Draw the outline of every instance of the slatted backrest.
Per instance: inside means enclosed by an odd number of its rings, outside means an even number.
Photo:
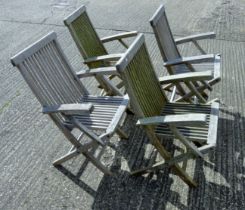
[[[56,35],[53,31],[32,45],[28,47],[13,57],[11,59],[12,64],[17,67],[20,71],[25,80],[33,92],[38,99],[42,106],[53,105],[57,105],[69,103],[77,103],[81,99],[82,95],[87,94],[87,91],[79,80],[76,76],[68,62],[59,45],[57,41]]]
[[[175,43],[170,27],[168,21],[165,11],[164,7],[162,4],[157,10],[151,19],[150,18],[150,23],[153,29],[157,42],[163,58],[165,62],[169,60],[180,58],[180,54]]]
[[[161,88],[157,77],[152,64],[145,44],[143,34],[140,34],[135,40],[122,58],[117,62],[116,67],[120,73],[125,84],[126,90],[129,95],[131,103],[135,113],[140,117],[148,117],[153,116],[160,115],[161,111],[166,103],[167,99]]]
[[[64,19],[64,23],[68,28],[80,52],[84,59],[90,57],[104,55],[108,54],[103,44],[100,40],[88,16],[86,11],[86,7],[82,6],[76,10],[66,18]]]

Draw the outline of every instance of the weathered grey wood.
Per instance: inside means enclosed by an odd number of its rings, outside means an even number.
[[[138,32],[136,31],[129,31],[131,32],[126,32],[118,34],[105,37],[104,37],[100,39],[102,42],[103,43],[110,42],[116,40],[120,40],[124,38],[128,38],[132,37],[137,36]]]
[[[64,19],[65,26],[66,25],[68,26],[69,25],[76,19],[84,12],[86,11],[86,7],[83,5],[77,9],[71,14]]]
[[[191,153],[202,158],[204,158],[204,156],[193,143],[187,140],[180,132],[176,127],[174,124],[170,124],[170,126],[169,126],[174,135],[174,137],[175,137],[182,142]]]
[[[54,122],[64,134],[69,142],[73,145],[72,149],[64,156],[55,161],[53,165],[58,165],[80,154],[84,155],[98,168],[103,172],[107,174],[113,174],[90,151],[94,145],[100,145],[105,146],[105,142],[93,131],[101,130],[104,134],[110,127],[110,137],[117,131],[117,126],[110,126],[112,121],[115,125],[119,125],[120,118],[123,116],[128,104],[128,99],[121,97],[110,97],[94,96],[88,95],[88,92],[83,85],[72,69],[57,40],[55,33],[50,33],[39,41],[28,47],[23,51],[12,58],[11,61],[17,67],[27,83],[43,107],[43,112],[49,115]],[[84,134],[91,139],[91,143],[85,144],[81,144],[81,139]],[[78,137],[72,132],[75,127],[79,129],[81,133]]]
[[[142,118],[137,121],[137,125],[150,125],[162,123],[164,124],[185,125],[201,125],[207,122],[206,121],[207,116],[204,114],[177,114],[175,115],[156,116],[154,117]]]
[[[208,137],[208,142],[206,142],[210,145],[214,146],[216,145],[217,135],[218,118],[219,116],[219,103],[215,102],[214,101],[211,105],[212,108],[210,116],[210,121]]]
[[[104,67],[100,68],[97,68],[85,70],[80,71],[75,74],[78,76],[78,78],[89,77],[99,75],[118,75],[118,72],[117,72],[115,67]]]
[[[169,167],[175,164],[182,162],[187,159],[189,159],[194,155],[190,153],[185,153],[174,157],[171,159],[167,161],[166,160],[160,161],[156,163],[147,167],[141,168],[143,169],[136,170],[130,173],[133,175],[141,175],[155,171],[160,170],[166,167]]]
[[[209,85],[213,85],[217,83],[221,80],[221,75],[220,71],[221,67],[220,67],[221,65],[220,58],[221,60],[220,55],[216,55],[215,57],[214,68],[214,78],[212,80],[208,81]]]
[[[108,134],[109,135],[113,134],[113,133],[118,126],[118,124],[119,124],[124,112],[125,112],[125,111],[127,107],[128,102],[129,104],[129,99],[127,94],[126,96],[125,94],[124,99],[122,102],[119,106],[116,113],[115,112],[115,116],[114,118],[111,122],[106,131]]]
[[[202,54],[208,54],[206,52],[199,44],[196,40],[193,40],[192,42],[195,46],[201,53]]]
[[[193,141],[199,142],[203,145],[202,150],[204,151],[204,145],[209,145],[208,140],[208,134],[210,127],[210,119],[212,107],[204,104],[200,105],[183,103],[169,103],[167,98],[160,86],[144,42],[143,35],[139,34],[124,56],[117,62],[116,67],[120,73],[125,85],[126,90],[129,95],[132,108],[139,119],[138,123],[145,129],[150,141],[155,147],[161,156],[167,161],[173,161],[173,165],[171,167],[175,173],[189,185],[192,186],[196,186],[196,184],[190,176],[185,172],[185,166],[182,168],[178,165],[178,161],[176,162],[171,154],[160,142],[160,136],[167,137],[173,137],[179,140],[186,148],[188,152],[182,155],[181,158],[185,165],[188,159],[194,157],[204,157],[203,153],[193,144]],[[157,169],[156,167],[144,168],[136,171],[142,173]],[[217,124],[214,126],[217,131]]]
[[[181,44],[195,40],[196,41],[206,39],[211,39],[216,37],[216,36],[215,32],[205,32],[207,33],[203,33],[189,36],[179,38],[175,39],[175,43],[177,44]]]
[[[121,39],[118,40],[127,50],[129,46]]]
[[[132,37],[137,35],[137,31],[122,33],[118,35],[114,35],[109,37],[102,38],[102,41],[101,41],[90,20],[86,12],[86,6],[81,6],[69,16],[64,20],[65,25],[67,26],[79,50],[79,51],[89,68],[95,68],[109,66],[113,65],[112,62],[116,61],[120,58],[120,54],[113,55],[109,55],[103,43],[103,42],[107,42],[112,41],[117,39],[124,47],[128,48],[127,44],[122,41],[123,38],[127,38]],[[116,95],[123,96],[124,92],[119,90],[116,86],[109,82],[108,78],[105,76],[97,74],[95,78],[98,81],[99,85],[98,87],[103,89],[102,93],[109,95]]]
[[[166,84],[179,82],[188,81],[192,81],[207,80],[211,80],[213,77],[213,72],[211,71],[205,71],[201,72],[196,72],[184,73],[175,75],[171,75],[162,77],[159,77],[159,82],[162,84]]]
[[[200,63],[210,63],[214,64],[215,60],[213,55],[207,55],[205,51],[197,42],[197,41],[202,39],[213,38],[215,37],[215,33],[211,32],[200,34],[190,36],[174,40],[163,5],[161,5],[154,14],[152,18],[150,19],[150,23],[153,29],[160,51],[168,71],[171,75],[175,74],[179,74],[186,73],[190,71],[199,71],[191,64]],[[196,102],[192,98],[196,96],[198,99],[198,103],[206,103],[209,95],[205,90],[213,91],[211,86],[218,82],[221,79],[219,78],[212,78],[211,80],[201,79],[198,81],[186,81],[183,83],[175,83],[176,85],[177,92],[180,96],[176,101],[184,101],[194,103]],[[194,45],[203,55],[195,57],[182,57],[177,47],[177,44],[180,44],[191,41],[192,41]],[[208,67],[205,68],[209,71]]]
[[[67,161],[71,159],[76,156],[81,154],[81,152],[85,152],[95,146],[95,143],[94,142],[90,142],[86,144],[83,144],[81,148],[77,149],[76,147],[72,147],[72,149],[65,155],[54,161],[53,164],[54,166],[61,165],[62,163]]]
[[[60,165],[65,162],[71,159],[76,156],[80,155],[80,151],[79,151],[75,149],[75,150],[70,152],[63,156],[53,162],[53,165],[56,166]]]
[[[30,46],[29,46],[11,58],[11,62],[13,66],[16,66],[21,63],[26,59],[32,55],[33,54],[37,52],[40,48],[40,46],[46,45],[48,43],[52,40],[57,38],[56,34],[55,32],[51,32],[44,37],[46,38],[42,38],[34,43]]]
[[[117,128],[116,132],[119,136],[119,137],[124,139],[128,139],[129,135],[122,130],[123,129]]]
[[[98,62],[103,61],[105,62],[110,61],[117,61],[123,54],[121,53],[119,54],[112,54],[104,55],[100,56],[90,57],[84,60],[84,63],[87,64]]]
[[[170,66],[177,65],[185,63],[197,63],[206,62],[210,62],[214,61],[215,57],[215,55],[213,54],[209,54],[207,55],[203,55],[187,57],[183,57],[173,60],[169,60],[171,61],[164,62],[164,66]]]
[[[132,44],[123,55],[117,63],[116,65],[117,69],[117,70],[121,71],[119,70],[124,70],[126,65],[127,66],[130,63],[133,58],[134,58],[135,52],[137,52],[141,46],[144,42],[145,40],[143,35],[141,34],[139,34],[136,38],[134,42]]]
[[[64,104],[49,106],[44,106],[42,110],[43,113],[46,114],[52,113],[56,113],[60,112],[65,114],[68,115],[81,114],[81,112],[90,112],[92,110],[93,106],[90,102],[89,104]]]
[[[196,88],[194,84],[189,82],[187,83],[188,82],[185,83],[186,85],[189,89],[192,94],[193,92],[193,95],[195,95],[201,103],[206,103],[207,101],[206,100],[202,95]]]
[[[159,7],[153,15],[149,21],[152,26],[156,26],[157,22],[158,22],[162,15],[163,14],[165,13],[165,9],[163,5],[160,5]]]

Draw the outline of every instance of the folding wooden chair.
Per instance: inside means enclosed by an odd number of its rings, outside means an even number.
[[[120,122],[128,104],[127,96],[122,97],[96,96],[89,95],[89,93],[73,71],[70,65],[62,51],[56,37],[56,33],[52,32],[11,58],[12,64],[17,67],[27,83],[43,107],[43,113],[49,115],[54,122],[63,133],[72,145],[71,150],[64,156],[54,162],[53,165],[58,165],[80,154],[82,154],[95,165],[98,169],[107,174],[112,174],[110,170],[100,162],[100,157],[106,144],[116,131],[123,139],[128,137],[119,127]],[[96,75],[96,71],[81,73],[85,76]],[[84,134],[89,137],[89,141],[83,139]],[[103,74],[103,67],[98,73]],[[96,149],[97,153],[92,152]]]
[[[167,69],[170,75],[186,74],[187,77],[189,72],[196,72],[211,70],[214,75],[212,79],[208,81],[204,79],[200,78],[200,80],[190,80],[176,83],[165,86],[165,89],[170,89],[174,84],[177,92],[181,97],[177,98],[175,101],[183,101],[193,102],[193,96],[197,97],[198,101],[201,103],[207,103],[208,94],[204,91],[208,90],[211,91],[213,85],[220,81],[220,55],[206,54],[202,47],[196,41],[209,38],[214,38],[216,34],[212,32],[200,34],[177,39],[174,40],[163,5],[161,5],[150,20],[150,23],[153,29],[164,62],[164,65]],[[179,44],[186,43],[191,41],[202,54],[197,56],[187,57],[182,57],[179,52],[177,46]],[[159,78],[161,84],[164,84],[163,78]]]
[[[122,55],[122,53],[114,54],[108,54],[107,50],[103,44],[109,42],[117,40],[126,48],[129,46],[122,40],[124,39],[138,35],[136,31],[122,33],[100,39],[95,30],[90,20],[86,11],[86,7],[82,5],[81,7],[74,11],[74,12],[64,19],[64,23],[68,28],[82,56],[85,64],[89,65],[89,68],[93,68],[113,65]],[[111,75],[108,80],[108,77],[101,75],[96,76],[96,78],[99,83],[101,88],[109,95],[122,95],[122,91],[119,90],[123,85],[121,81],[116,85],[113,85],[110,80],[116,75]]]
[[[139,119],[137,124],[142,126],[145,129],[150,140],[160,154],[165,160],[145,168],[133,172],[133,174],[137,174],[146,173],[153,170],[158,170],[169,165],[174,171],[174,172],[190,186],[197,186],[196,182],[189,176],[185,170],[185,163],[181,169],[179,163],[184,162],[191,158],[203,157],[206,152],[215,146],[216,142],[218,119],[218,113],[219,105],[216,101],[208,105],[204,104],[176,103],[170,103],[164,93],[156,75],[147,50],[144,41],[144,37],[141,33],[133,43],[122,58],[117,62],[116,67],[122,78],[125,84],[126,89],[130,99],[130,103],[134,112]],[[180,141],[187,149],[185,153],[173,157],[160,142],[160,137],[173,137]],[[194,142],[198,142],[201,146],[198,148]]]

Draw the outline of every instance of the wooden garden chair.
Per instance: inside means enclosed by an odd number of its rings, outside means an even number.
[[[115,63],[122,55],[121,53],[115,54],[108,54],[104,44],[105,43],[118,40],[126,49],[129,46],[122,40],[124,39],[138,35],[136,31],[122,33],[100,39],[92,24],[86,11],[86,7],[82,5],[81,7],[74,11],[74,12],[64,19],[64,23],[68,28],[84,60],[84,63],[88,65],[90,69],[91,68],[106,66],[109,66]],[[123,95],[122,91],[119,90],[123,85],[121,81],[116,85],[113,85],[110,80],[116,75],[111,75],[109,78],[103,75],[97,75],[96,78],[99,83],[101,88],[109,95]]]
[[[167,166],[170,166],[176,174],[190,186],[197,186],[196,182],[185,172],[186,161],[191,158],[203,157],[206,152],[215,146],[216,142],[219,104],[215,102],[208,104],[173,103],[169,102],[160,85],[149,56],[144,40],[144,37],[141,33],[135,40],[122,58],[117,62],[116,67],[123,80],[130,99],[130,103],[134,112],[139,119],[137,124],[142,126],[146,131],[151,143],[153,144],[164,160],[153,165],[133,172],[133,174],[141,174],[160,169]],[[174,157],[161,143],[159,138],[164,137],[165,141],[168,137],[173,137],[181,142],[186,148],[186,152]],[[183,163],[183,168],[178,164]],[[171,84],[171,76],[169,76]],[[195,146],[199,143],[199,147]]]
[[[167,68],[169,75],[187,74],[190,72],[196,72],[209,70],[213,71],[214,75],[212,79],[208,81],[207,80],[193,81],[184,81],[181,83],[172,84],[165,86],[165,89],[168,89],[174,85],[177,90],[177,93],[181,96],[174,101],[186,101],[191,102],[193,101],[192,97],[195,96],[200,103],[207,103],[208,94],[205,92],[206,90],[211,91],[213,85],[220,81],[220,55],[208,54],[202,48],[196,41],[211,38],[215,38],[215,33],[212,32],[195,35],[177,39],[174,39],[171,31],[165,11],[164,7],[165,6],[161,5],[150,20],[150,23],[152,27],[164,62],[164,66]],[[187,42],[192,42],[196,47],[202,54],[197,56],[187,57],[182,57],[177,47],[178,44],[182,44]],[[198,92],[196,92],[193,89],[194,85],[197,88]],[[164,81],[160,81],[164,78],[159,78],[160,82],[164,85]]]
[[[122,138],[127,138],[127,135],[119,128],[119,124],[124,114],[128,104],[127,96],[122,97],[96,96],[90,95],[72,69],[68,61],[62,51],[56,37],[56,33],[52,32],[11,58],[12,64],[17,67],[34,94],[42,105],[42,112],[49,115],[53,121],[63,133],[67,139],[73,145],[68,153],[53,163],[55,165],[59,165],[68,160],[80,154],[82,154],[99,169],[106,174],[112,174],[110,170],[100,161],[100,157],[106,144],[116,131]],[[109,69],[102,68],[98,71],[98,69],[88,71],[84,71],[77,74],[81,77],[97,75],[96,71],[101,75]],[[84,135],[91,139],[85,141]],[[96,153],[93,152],[97,149]]]

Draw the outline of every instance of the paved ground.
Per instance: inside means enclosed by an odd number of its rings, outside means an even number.
[[[155,0],[134,1],[124,0],[93,0],[89,1],[69,0],[45,0],[41,1],[23,0],[1,1],[0,1],[0,126],[0,209],[123,209],[245,209],[245,203],[245,104],[245,26],[245,4],[243,0],[208,0],[204,1],[180,0],[167,0],[163,1]],[[82,4],[87,5],[88,12],[100,36],[114,34],[120,31],[137,30],[146,34],[147,45],[154,63],[159,74],[163,73],[159,53],[148,20],[161,2],[165,4],[170,23],[175,36],[182,36],[200,32],[213,31],[217,33],[217,40],[201,42],[203,46],[210,52],[220,52],[222,56],[222,82],[216,86],[212,96],[221,98],[221,110],[218,135],[218,144],[215,150],[209,154],[205,161],[191,162],[188,167],[188,171],[193,173],[195,178],[199,183],[199,187],[195,189],[190,189],[181,181],[167,170],[154,176],[136,178],[129,176],[127,169],[149,164],[149,158],[155,155],[154,151],[148,143],[147,137],[140,129],[134,127],[135,119],[131,117],[127,119],[125,129],[130,133],[130,140],[126,142],[119,142],[116,135],[113,141],[117,147],[116,152],[108,148],[103,160],[108,164],[118,173],[118,177],[110,177],[104,176],[81,156],[58,169],[54,168],[51,163],[69,148],[63,136],[48,118],[40,113],[40,106],[30,91],[17,70],[11,66],[9,61],[10,57],[51,30],[56,31],[63,48],[76,71],[82,67],[81,59],[67,30],[62,23],[63,18]],[[92,93],[96,93],[95,82],[85,81]],[[182,50],[184,54],[189,55],[196,53],[187,47]],[[117,50],[117,45],[107,47],[112,51]]]

